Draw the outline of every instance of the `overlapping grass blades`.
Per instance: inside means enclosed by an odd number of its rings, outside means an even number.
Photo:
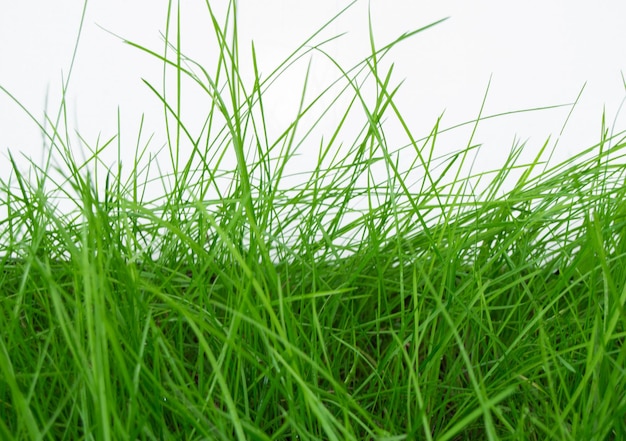
[[[409,33],[378,49],[371,30],[371,56],[350,70],[336,64],[339,81],[318,97],[308,98],[305,77],[299,109],[291,124],[277,137],[266,131],[264,96],[280,82],[282,71],[312,53],[334,61],[312,37],[265,79],[259,73],[252,47],[254,79],[248,83],[240,72],[234,2],[224,22],[206,5],[220,50],[214,73],[186,58],[176,36],[176,9],[171,4],[162,55],[133,43],[138,49],[158,57],[177,78],[175,92],[146,83],[163,106],[168,123],[170,163],[154,181],[155,158],[137,143],[135,160],[105,167],[99,155],[116,140],[94,147],[85,161],[78,160],[59,120],[47,131],[52,155],[43,167],[33,162],[27,174],[14,164],[10,177],[2,181],[2,199],[8,214],[2,221],[0,292],[0,432],[2,439],[248,439],[268,440],[461,439],[620,439],[626,433],[625,318],[625,226],[623,133],[609,137],[603,125],[601,142],[556,167],[547,163],[549,141],[530,164],[518,161],[524,145],[514,145],[505,165],[490,173],[467,173],[470,157],[480,149],[470,141],[457,153],[441,156],[437,151],[438,122],[427,138],[418,140],[394,103],[393,68],[381,61],[391,48],[419,32]],[[207,95],[206,125],[195,134],[182,119],[180,94],[186,77]],[[290,173],[303,149],[317,147],[317,161],[295,185]],[[343,112],[334,132],[316,140],[314,128],[333,106]],[[391,119],[405,129],[406,147],[387,145],[384,125]],[[341,140],[346,123],[356,112],[364,127],[350,145]],[[159,183],[165,192],[156,198],[145,197],[147,187]],[[53,169],[53,156],[63,164]],[[192,145],[188,155],[179,147]]]

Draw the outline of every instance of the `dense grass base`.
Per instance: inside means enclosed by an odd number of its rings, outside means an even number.
[[[608,190],[589,199],[590,190],[565,196],[568,182],[576,186],[598,170],[576,164],[540,186],[516,192],[465,211],[449,223],[434,223],[416,234],[411,226],[387,238],[375,228],[382,223],[375,213],[365,213],[360,223],[370,229],[366,239],[354,244],[351,256],[333,259],[330,246],[307,243],[305,236],[282,263],[274,263],[234,243],[226,230],[210,244],[193,239],[207,236],[191,227],[184,231],[163,220],[160,226],[170,226],[160,257],[131,258],[120,238],[143,235],[129,226],[128,215],[106,211],[96,202],[82,224],[64,223],[44,206],[29,215],[33,240],[10,250],[22,257],[1,260],[1,278],[0,427],[4,438],[95,439],[296,439],[460,439],[620,439],[626,432],[626,387],[624,339],[625,264],[624,187]],[[397,208],[408,220],[412,215],[410,206]],[[315,259],[315,249],[326,249],[327,255]],[[199,207],[193,217],[212,216]],[[33,199],[23,206],[37,206]]]
[[[300,143],[295,128],[310,108],[304,102],[293,124],[272,144],[257,127],[264,93],[258,74],[248,95],[236,70],[236,45],[227,45],[226,31],[210,13],[223,51],[217,73],[200,78],[182,66],[180,52],[170,61],[166,47],[163,62],[202,85],[213,104],[208,120],[222,116],[225,130],[208,129],[193,139],[179,117],[181,110],[166,105],[166,115],[175,116],[176,141],[189,135],[195,151],[183,162],[171,146],[173,174],[162,176],[165,194],[152,202],[140,197],[147,182],[138,158],[125,181],[121,162],[102,182],[90,170],[99,167],[100,146],[83,164],[75,160],[69,145],[52,130],[48,140],[66,165],[56,170],[34,166],[27,176],[14,164],[11,180],[2,183],[3,203],[6,207],[0,263],[0,439],[418,440],[460,440],[618,440],[626,437],[626,312],[626,223],[624,139],[603,136],[600,143],[555,168],[542,163],[543,151],[527,165],[518,160],[523,146],[514,148],[502,168],[492,173],[462,175],[471,146],[438,162],[434,156],[438,126],[424,143],[417,143],[392,102],[391,69],[383,75],[377,63],[383,52],[375,49],[363,64],[377,91],[373,106],[368,106],[351,71],[340,71],[353,98],[365,115],[364,129],[345,154],[332,156],[333,142],[320,146],[319,160],[302,186],[284,185],[282,179]],[[382,122],[386,110],[405,128],[410,150],[387,147]],[[221,151],[235,151],[237,166],[220,170]],[[62,212],[55,205],[61,196],[72,207]],[[226,190],[217,184],[218,174],[232,181]],[[367,208],[355,209],[354,200],[365,199]],[[371,171],[382,164],[383,177]],[[221,196],[208,197],[210,187]],[[64,180],[52,179],[59,169]],[[511,182],[512,169],[520,176]]]

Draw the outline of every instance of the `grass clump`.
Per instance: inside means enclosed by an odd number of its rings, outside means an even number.
[[[86,159],[78,161],[58,119],[46,132],[50,154],[43,166],[32,163],[27,175],[12,161],[11,175],[1,186],[4,216],[0,265],[0,436],[4,439],[196,439],[305,440],[620,439],[626,434],[625,313],[626,213],[622,135],[608,136],[603,124],[601,142],[555,167],[546,160],[549,141],[529,163],[519,161],[524,145],[514,145],[506,162],[495,172],[472,173],[468,163],[480,149],[471,142],[454,154],[436,157],[439,122],[426,139],[416,139],[394,102],[393,68],[381,62],[390,49],[423,29],[403,35],[389,45],[377,48],[371,31],[371,55],[351,70],[336,64],[339,80],[314,99],[308,98],[306,77],[294,122],[273,139],[266,129],[264,97],[285,70],[311,53],[334,62],[311,38],[265,79],[259,74],[253,46],[253,82],[247,85],[240,73],[234,2],[223,24],[206,3],[220,51],[214,73],[185,57],[173,30],[174,8],[170,8],[162,55],[134,43],[138,49],[158,57],[177,79],[174,98],[147,82],[164,108],[168,131],[169,170],[138,144],[129,168],[118,136],[92,148]],[[205,126],[196,133],[181,118],[181,84],[186,77],[208,98]],[[338,105],[344,116],[323,140],[314,140],[314,128]],[[299,150],[317,145],[317,162],[299,177],[293,176]],[[404,131],[406,147],[388,146],[385,127],[391,120]],[[349,144],[341,139],[353,114],[362,116],[362,129]],[[118,162],[107,167],[100,155],[118,142]],[[164,194],[147,198],[147,188],[160,184]],[[179,147],[186,143],[192,147],[188,155]]]

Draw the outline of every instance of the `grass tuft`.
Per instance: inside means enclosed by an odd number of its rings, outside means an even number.
[[[178,10],[170,3],[163,52],[126,42],[164,63],[164,83],[174,74],[174,90],[146,83],[164,110],[168,139],[166,155],[149,153],[140,131],[133,156],[120,153],[128,147],[118,145],[118,162],[108,167],[101,155],[121,142],[118,135],[95,147],[81,139],[89,154],[78,160],[63,116],[68,113],[63,99],[57,119],[38,125],[45,133],[50,154],[42,165],[31,162],[26,173],[10,154],[10,176],[0,183],[5,216],[0,222],[0,438],[4,439],[429,440],[538,440],[621,439],[626,436],[625,308],[626,298],[626,193],[623,132],[608,137],[603,118],[600,142],[556,166],[549,161],[555,147],[548,140],[528,164],[519,160],[525,145],[515,144],[501,167],[489,172],[471,172],[480,148],[470,137],[464,149],[438,157],[439,120],[424,140],[415,136],[393,100],[401,89],[386,58],[391,49],[435,24],[402,35],[387,45],[377,46],[370,21],[371,54],[351,69],[337,63],[314,34],[266,77],[262,77],[252,45],[252,81],[240,71],[235,1],[221,20],[207,1],[207,15],[220,49],[213,72],[185,56],[180,43]],[[317,95],[310,96],[307,69],[293,122],[276,135],[267,130],[267,97],[290,67],[320,59],[333,64],[338,80]],[[182,118],[183,83],[207,99],[204,127],[194,130]],[[403,147],[387,143],[386,129],[391,123],[406,138]],[[318,139],[315,129],[339,113],[333,131]],[[306,148],[317,160],[304,171],[298,160]],[[481,112],[470,125],[492,117]],[[153,198],[148,190],[158,186],[164,190]]]

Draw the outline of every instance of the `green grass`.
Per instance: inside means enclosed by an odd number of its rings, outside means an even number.
[[[304,77],[299,112],[279,136],[268,133],[264,98],[294,63],[306,63],[312,53],[333,63],[316,34],[267,77],[257,72],[255,52],[238,48],[233,3],[225,20],[206,7],[220,50],[213,73],[185,57],[177,34],[175,4],[170,6],[162,53],[130,43],[162,60],[165,75],[175,75],[175,91],[146,83],[163,106],[168,128],[167,151],[155,160],[140,132],[135,147],[117,137],[88,148],[80,161],[65,122],[68,111],[63,100],[58,114],[40,125],[47,135],[49,157],[24,171],[13,157],[10,177],[3,176],[0,189],[6,215],[0,222],[0,439],[415,440],[616,440],[626,438],[626,313],[626,194],[623,132],[609,137],[603,118],[600,143],[555,166],[547,160],[557,146],[548,139],[534,160],[522,161],[523,145],[514,145],[505,163],[493,172],[473,172],[472,163],[481,151],[471,138],[457,153],[439,156],[436,137],[445,131],[436,123],[428,137],[419,140],[393,101],[400,88],[385,57],[391,48],[419,32],[404,34],[391,44],[378,46],[371,30],[371,56],[349,70],[336,64],[338,81],[319,96],[309,97]],[[182,83],[191,80],[207,99],[206,125],[194,133],[182,116]],[[292,174],[304,149],[316,149],[317,162],[296,177]],[[314,129],[334,110],[345,116],[320,140]],[[251,83],[240,77],[239,58],[251,56],[255,69]],[[386,125],[402,129],[405,146],[387,144]],[[363,128],[350,141],[343,138],[356,118]],[[117,148],[118,162],[107,166],[101,155]],[[488,116],[481,113],[470,124],[475,128]],[[148,197],[147,190],[161,188],[160,196]],[[186,143],[194,147],[188,153],[177,147]]]

